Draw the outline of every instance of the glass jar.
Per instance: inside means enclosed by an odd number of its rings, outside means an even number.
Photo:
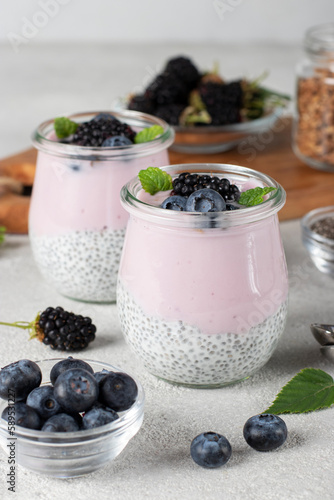
[[[150,142],[118,147],[85,147],[56,142],[53,130],[53,120],[49,120],[41,124],[33,135],[33,143],[38,150],[37,165],[32,195],[29,218],[29,236],[35,260],[43,276],[62,294],[71,298],[91,302],[115,302],[117,275],[128,215],[120,203],[120,191],[123,185],[141,170],[151,166],[161,166],[169,162],[167,149],[173,142],[174,132],[166,122],[152,116],[132,111],[111,113],[119,120],[128,124],[136,131],[157,124],[164,128],[163,134]],[[81,113],[70,116],[73,121],[80,122],[91,120],[97,113]]]
[[[280,233],[277,213],[285,202],[285,190],[275,181],[266,175],[244,167],[224,164],[186,164],[163,168],[174,177],[184,171],[217,175],[228,179],[242,190],[260,186],[271,186],[276,188],[268,199],[258,206],[236,210],[212,213],[180,212],[162,209],[152,204],[157,196],[144,195],[137,177],[121,190],[122,205],[130,214],[118,277],[117,302],[122,332],[130,345],[151,373],[170,382],[195,387],[210,387],[221,386],[245,379],[264,365],[272,354],[284,329],[287,312],[288,292],[287,268]],[[160,193],[165,199],[169,193]]]
[[[309,166],[319,169],[330,171],[334,171],[334,22],[310,28],[306,33],[304,44],[304,48],[307,57],[297,66],[296,106],[293,130],[293,148],[296,155]]]

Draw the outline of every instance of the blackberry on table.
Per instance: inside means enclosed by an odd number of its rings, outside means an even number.
[[[238,201],[240,196],[240,192],[238,188],[235,184],[231,184],[229,180],[225,178],[220,178],[217,176],[212,176],[205,174],[204,175],[187,172],[183,172],[173,180],[173,188],[171,195],[189,196],[194,192],[200,189],[208,188],[218,192],[222,196],[225,201]]]
[[[133,144],[136,133],[128,124],[120,122],[120,121],[111,115],[107,118],[102,117],[96,121],[95,117],[91,120],[86,122],[80,123],[76,131],[68,143],[89,147],[101,147],[103,142],[109,137],[118,136],[126,136]]]
[[[0,322],[0,325],[14,326],[23,329],[28,329],[30,332],[30,338],[36,338],[52,349],[62,351],[79,351],[87,347],[89,343],[95,339],[96,327],[92,322],[91,318],[65,311],[62,307],[49,307],[36,317],[32,322],[21,322],[10,323]]]

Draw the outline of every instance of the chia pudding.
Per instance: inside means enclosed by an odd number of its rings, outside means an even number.
[[[117,300],[122,331],[126,339],[135,352],[142,360],[145,366],[152,374],[172,382],[198,386],[215,385],[219,386],[239,381],[252,374],[262,367],[269,359],[274,351],[285,326],[287,311],[287,300],[282,304],[277,311],[262,322],[241,333],[228,332],[211,335],[202,332],[198,327],[180,321],[169,321],[156,317],[147,315],[130,294],[120,279]]]
[[[98,141],[93,147],[84,132],[74,132],[80,139],[79,143],[71,143],[67,138],[60,141],[53,130],[55,120],[50,120],[42,124],[34,133],[33,141],[38,151],[37,165],[29,216],[29,235],[35,260],[43,276],[63,295],[80,300],[96,302],[113,302],[116,298],[116,281],[128,215],[120,204],[119,195],[122,186],[142,169],[149,165],[160,166],[168,163],[168,148],[172,142],[174,135],[172,129],[163,121],[142,113],[127,111],[122,113],[112,112],[111,116],[122,123],[117,130],[123,131],[129,125],[132,136],[144,129],[157,125],[161,130],[160,135],[148,142],[102,146]],[[83,113],[71,117],[75,122],[93,124],[99,113]],[[91,128],[93,145],[96,137],[102,141],[95,129]],[[101,113],[102,117],[109,114]]]
[[[285,327],[288,299],[288,284],[286,262],[280,234],[277,213],[286,200],[283,188],[268,176],[243,167],[228,165],[186,165],[187,170],[227,177],[242,191],[258,187],[274,186],[275,193],[257,206],[213,213],[181,212],[161,208],[161,195],[167,198],[170,193],[159,193],[153,196],[143,192],[137,178],[122,188],[121,197],[123,205],[130,213],[118,278],[117,303],[122,331],[127,341],[151,373],[170,382],[197,387],[223,386],[246,378],[258,370],[269,360]],[[184,164],[161,169],[174,176],[185,169]]]

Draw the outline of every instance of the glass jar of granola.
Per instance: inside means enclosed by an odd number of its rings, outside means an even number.
[[[293,132],[293,146],[295,154],[303,161],[310,166],[322,170],[334,171],[334,22],[310,28],[306,33],[304,41],[304,49],[307,55],[297,68],[296,105]]]

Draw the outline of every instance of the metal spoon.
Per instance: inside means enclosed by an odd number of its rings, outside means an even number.
[[[327,347],[334,346],[334,325],[322,324],[315,323],[310,325],[310,328],[313,335],[316,340],[318,341],[321,346],[325,346]]]
[[[334,345],[326,345],[320,347],[320,350],[322,353],[329,361],[334,362]]]

